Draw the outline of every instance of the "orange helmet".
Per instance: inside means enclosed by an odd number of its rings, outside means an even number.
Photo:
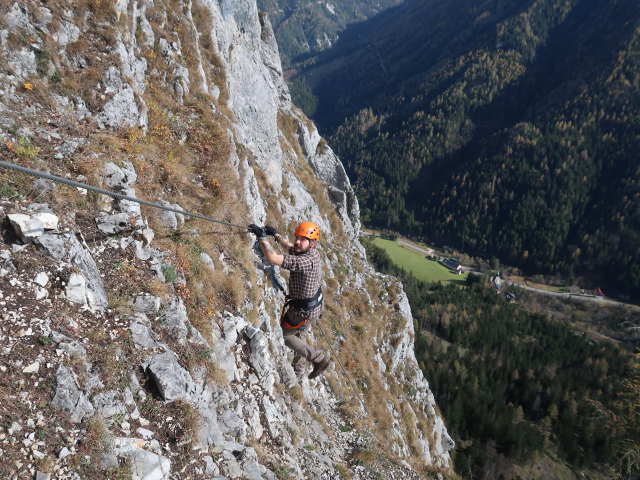
[[[307,238],[311,240],[318,240],[320,232],[319,233],[319,228],[315,223],[311,222],[301,222],[296,228],[294,234],[300,236]]]

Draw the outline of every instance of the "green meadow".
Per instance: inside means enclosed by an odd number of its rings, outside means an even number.
[[[389,255],[394,263],[405,270],[410,272],[417,278],[426,282],[434,282],[439,281],[444,283],[451,282],[449,283],[459,284],[464,282],[468,274],[466,273],[460,275],[452,273],[448,268],[435,261],[427,259],[424,254],[403,246],[394,241],[384,239],[376,237],[373,243],[377,246],[384,249]]]

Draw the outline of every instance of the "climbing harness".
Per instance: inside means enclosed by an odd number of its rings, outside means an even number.
[[[286,314],[288,310],[288,305],[286,301],[281,310],[280,322],[283,327],[290,329],[299,329],[305,326],[309,322],[309,318],[306,318],[297,324],[293,325],[287,322],[286,318]]]
[[[289,308],[292,307],[303,312],[307,312],[312,310],[322,303],[323,300],[322,289],[321,286],[313,297],[303,299],[292,299],[289,295],[285,294],[285,302],[281,310],[280,323],[285,327],[291,329],[297,329],[304,326],[309,322],[309,317],[294,325],[289,324],[286,320],[286,314]]]
[[[0,161],[0,167],[35,176],[57,182],[103,194],[122,200],[126,200],[168,211],[212,222],[247,230],[247,226],[227,222],[198,214],[192,213],[178,209],[155,203],[107,190],[83,183],[67,179],[36,170],[24,167],[14,164],[8,162]]]
[[[322,288],[320,286],[316,292],[313,297],[302,299],[293,299],[287,296],[289,304],[298,310],[305,311],[311,311],[323,302]]]

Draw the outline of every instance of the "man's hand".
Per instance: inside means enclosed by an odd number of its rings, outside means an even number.
[[[267,237],[267,234],[264,227],[260,227],[255,224],[250,224],[248,227],[248,231],[249,231],[254,234],[255,234],[258,239]]]
[[[273,227],[260,227],[255,224],[251,224],[247,227],[249,232],[255,234],[259,241],[259,246],[266,261],[272,265],[281,266],[284,260],[284,256],[276,253],[266,239],[268,231],[274,233],[268,233],[274,235],[277,233]]]
[[[268,235],[274,236],[278,234],[278,232],[274,227],[267,225],[264,228],[264,232]]]

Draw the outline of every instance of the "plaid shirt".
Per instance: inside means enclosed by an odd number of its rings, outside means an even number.
[[[321,285],[322,279],[322,263],[320,255],[315,248],[312,248],[304,254],[294,254],[292,247],[287,255],[285,255],[281,268],[285,269],[290,271],[289,286],[289,294],[292,299],[304,299],[313,297],[317,292]],[[293,320],[301,321],[305,319],[313,320],[317,319],[321,316],[323,309],[322,303],[309,311],[301,311],[292,306],[289,310],[289,314]]]

